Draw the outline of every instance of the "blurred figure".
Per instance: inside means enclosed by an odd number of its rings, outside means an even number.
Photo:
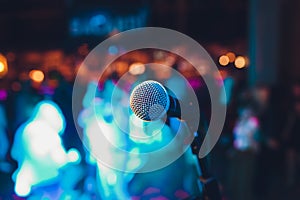
[[[258,120],[254,115],[253,111],[254,110],[249,107],[245,107],[240,110],[239,118],[235,126],[233,131],[234,135],[234,148],[241,151],[245,151],[250,150],[256,152],[258,151],[258,146],[259,148],[258,141],[259,137],[258,136],[258,131],[259,125]]]
[[[233,129],[235,125],[237,117],[237,105],[236,90],[235,92],[236,86],[236,81],[234,77],[226,70],[220,70],[220,74],[222,79],[217,80],[217,85],[224,85],[224,90],[220,90],[220,104],[227,107],[225,121],[223,129],[219,139],[212,152],[211,153],[211,167],[214,171],[215,174],[219,181],[222,186],[222,190],[223,196],[226,196],[228,192],[228,183],[231,179],[228,173],[230,165],[230,159],[228,155],[232,148]],[[202,99],[199,100],[202,101]]]
[[[12,158],[16,160],[18,164],[18,168],[14,173],[12,178],[15,182],[15,191],[18,196],[28,196],[32,191],[33,187],[37,188],[54,184],[64,179],[60,175],[60,170],[64,167],[66,167],[68,163],[75,163],[80,162],[80,155],[76,149],[70,149],[67,153],[62,144],[61,136],[64,132],[65,124],[65,120],[59,107],[53,101],[41,101],[35,107],[31,117],[28,121],[19,127],[16,132],[11,152]],[[77,178],[73,173],[72,179],[69,179],[70,184]],[[52,195],[48,198],[54,198]]]
[[[129,181],[132,179],[132,175],[123,171],[131,171],[132,169],[128,168],[127,163],[130,163],[130,158],[117,153],[116,148],[120,148],[125,150],[128,149],[128,139],[121,129],[119,127],[114,118],[119,118],[118,122],[128,124],[128,120],[124,114],[125,107],[122,104],[122,98],[124,98],[125,93],[120,89],[115,86],[112,80],[107,80],[104,84],[103,89],[99,93],[100,98],[95,96],[92,92],[97,90],[97,83],[93,82],[88,85],[87,91],[83,101],[84,110],[81,113],[78,120],[80,125],[83,129],[83,141],[87,148],[91,152],[87,152],[86,162],[91,165],[96,165],[97,178],[96,178],[98,193],[101,199],[130,199],[128,188]],[[106,160],[123,169],[122,172],[109,166],[101,160],[93,156],[102,155]],[[113,91],[116,96],[115,102],[118,104],[114,104],[114,114],[112,108],[112,102],[111,98]]]
[[[238,200],[242,199],[245,200],[254,200],[253,191],[253,179],[255,170],[256,156],[259,146],[258,141],[259,137],[258,134],[259,126],[258,119],[254,115],[253,110],[250,106],[241,108],[239,113],[239,117],[235,125],[233,132],[234,138],[234,142],[233,144],[234,150],[232,154],[232,161],[230,177],[231,185],[230,183],[231,188],[232,200]]]
[[[268,86],[262,85],[258,85],[254,90],[253,96],[254,94],[255,111],[260,123],[260,140],[261,146],[260,151],[258,155],[257,170],[257,175],[255,183],[256,192],[259,199],[273,199],[281,199],[280,195],[281,193],[281,185],[280,183],[283,175],[282,170],[283,158],[281,140],[281,135],[278,119],[279,114],[278,111],[279,110],[278,106],[275,102],[276,98],[273,98],[271,90]]]

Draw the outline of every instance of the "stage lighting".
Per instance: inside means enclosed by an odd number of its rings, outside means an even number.
[[[232,63],[235,61],[236,57],[236,56],[233,52],[230,52],[226,53],[226,55],[229,59],[229,62]]]
[[[29,74],[30,79],[31,79],[35,82],[39,83],[43,81],[44,79],[44,73],[40,70],[31,70]]]
[[[0,54],[0,78],[1,78],[7,74],[8,70],[7,59],[3,56],[5,55]]]
[[[245,67],[246,65],[246,59],[242,56],[238,56],[235,61],[234,63],[236,68],[241,69]]]
[[[224,55],[222,55],[221,57],[220,55],[219,61],[220,65],[225,66],[229,64],[230,60],[228,56]]]

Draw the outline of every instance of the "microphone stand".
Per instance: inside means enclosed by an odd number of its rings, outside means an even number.
[[[198,156],[203,139],[204,139],[203,134],[199,134],[197,131],[194,139],[191,145],[192,152],[197,158],[198,163],[201,173],[200,180],[203,185],[203,196],[205,200],[220,200],[222,199],[220,190],[219,189],[219,185],[217,180],[212,174],[208,168],[208,162],[207,157],[201,158]]]
[[[204,139],[204,134],[199,134],[200,131],[196,131],[194,136],[195,136],[193,141],[191,145],[190,146],[191,149],[193,154],[197,157],[198,165],[200,169],[201,173],[200,180],[203,186],[203,196],[204,200],[222,200],[222,198],[217,179],[213,176],[209,169],[208,160],[207,161],[207,156],[203,158],[199,158],[198,154],[199,154],[200,149]],[[177,118],[181,119],[181,113],[180,111],[178,112],[180,109],[180,105],[178,100],[174,98],[169,98],[171,99],[170,104],[170,108],[167,113],[167,116],[177,117]],[[186,120],[187,126],[190,130],[190,132],[192,132],[188,122]],[[199,199],[197,197],[193,199]],[[176,108],[179,108],[178,111]]]

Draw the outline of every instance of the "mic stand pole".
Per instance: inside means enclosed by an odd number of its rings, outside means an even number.
[[[217,179],[213,177],[209,169],[208,168],[208,162],[207,157],[201,158],[198,156],[202,142],[204,137],[202,136],[203,137],[199,136],[202,135],[197,132],[194,134],[196,134],[194,139],[191,145],[192,153],[197,156],[198,165],[199,165],[201,173],[200,180],[203,185],[203,195],[205,200],[221,200],[222,198]]]
[[[219,189],[219,187],[217,179],[213,177],[211,173],[208,168],[208,162],[207,157],[201,158],[198,156],[200,149],[202,143],[204,139],[204,134],[200,134],[197,132],[195,132],[194,139],[191,145],[192,153],[197,156],[197,159],[198,163],[201,173],[200,180],[204,187],[203,195],[205,200],[222,200],[221,193]],[[169,98],[174,100],[170,102],[170,108],[174,108],[168,111],[167,116],[172,116],[181,119],[181,111],[177,112],[177,110],[178,106],[180,111],[180,105],[179,101],[175,98],[171,98]],[[192,133],[192,129],[187,120],[186,122],[187,126],[190,130],[191,134]],[[187,109],[191,110],[191,114],[193,111],[190,106],[187,106]]]

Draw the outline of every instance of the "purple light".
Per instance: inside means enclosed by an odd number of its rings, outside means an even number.
[[[1,100],[6,100],[7,96],[7,91],[5,90],[0,90],[0,100],[3,101]]]

